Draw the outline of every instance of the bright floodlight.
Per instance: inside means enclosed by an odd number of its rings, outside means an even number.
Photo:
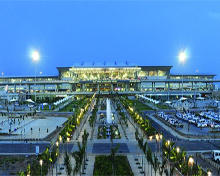
[[[39,62],[40,56],[40,55],[38,51],[33,51],[31,55],[33,61],[37,62],[38,60]]]
[[[39,162],[42,167],[43,162],[42,158]]]
[[[184,64],[187,58],[187,55],[185,50],[184,50],[180,52],[178,56],[179,60],[180,63]]]
[[[188,164],[188,165],[192,167],[194,163],[194,159],[191,157],[189,157]]]

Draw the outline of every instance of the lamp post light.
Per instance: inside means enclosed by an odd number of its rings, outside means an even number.
[[[68,143],[70,142],[70,138],[68,136],[67,139],[67,154],[68,152]]]
[[[212,176],[212,174],[210,170],[207,172],[207,176]]]
[[[59,140],[61,144],[62,141],[62,136],[59,136]]]
[[[159,136],[161,141],[163,139],[163,135],[161,134]]]
[[[186,61],[187,57],[186,51],[185,50],[181,50],[183,51],[180,51],[178,57],[180,64],[184,65]],[[182,98],[183,96],[183,72],[182,74]]]
[[[57,149],[56,152],[57,159],[56,166],[56,176],[57,174],[57,163],[59,166],[59,153]],[[58,150],[59,144],[59,143],[60,142],[56,141],[56,146]]]
[[[192,156],[190,156],[188,160],[188,165],[190,168],[190,175],[192,175],[192,173],[191,173],[194,162],[194,160]]]
[[[162,157],[161,153],[162,143],[163,135],[161,134],[159,134],[159,139],[161,142],[159,144],[159,153]]]
[[[180,151],[180,148],[178,147],[176,149],[178,155]]]
[[[61,145],[62,140],[62,136],[59,136],[59,141]],[[62,147],[61,150],[63,149]]]
[[[155,136],[157,144],[158,144],[158,155],[160,152],[160,136],[161,135],[157,134]]]
[[[42,176],[42,168],[43,162],[42,158],[39,162],[39,163],[41,167],[41,176]]]
[[[31,53],[31,57],[33,62],[37,63],[40,59],[40,53],[36,50]],[[36,64],[35,65],[35,104],[36,102]]]
[[[167,156],[168,154],[167,158],[168,157],[167,159],[168,163],[168,168],[170,169],[168,169],[171,174],[171,168],[170,164],[171,166],[170,159],[170,153],[168,151]],[[170,150],[170,140],[167,140],[165,144],[167,148],[168,146]]]

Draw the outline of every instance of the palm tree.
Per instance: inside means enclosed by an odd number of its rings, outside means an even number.
[[[160,163],[159,170],[159,172],[160,176],[162,176],[164,171],[165,171],[166,162],[167,161],[163,159],[162,163]]]
[[[72,171],[72,167],[71,167],[69,155],[68,155],[66,151],[64,160],[64,164],[66,167],[66,171],[68,176],[70,175]]]
[[[78,151],[73,152],[72,155],[74,157],[75,161],[75,166],[73,170],[73,174],[77,174],[79,171],[81,176],[81,168],[84,155],[85,150],[83,144],[82,147],[78,141],[77,145],[78,143]]]
[[[138,139],[139,133],[137,128],[136,127],[135,135],[136,141]]]
[[[143,149],[143,137],[139,137],[141,138],[138,138],[138,143],[140,148]]]
[[[115,160],[116,152],[118,151],[120,144],[117,144],[117,146],[113,148],[112,146],[111,148],[111,152],[110,157],[112,165],[113,176],[116,175],[115,172]]]
[[[147,155],[148,167],[150,162],[151,166],[151,176],[152,176],[152,163],[153,161],[152,156],[152,152],[150,148],[149,147],[147,151]],[[148,170],[149,170],[149,169],[148,168]]]
[[[17,174],[20,176],[25,176],[25,173],[22,171],[21,171]]]
[[[156,176],[156,173],[158,169],[160,164],[158,159],[154,153],[154,155],[152,161],[153,168],[155,173],[155,176]]]
[[[83,172],[85,167],[85,162],[87,158],[86,156],[87,142],[89,135],[88,131],[87,133],[86,130],[84,130],[84,134],[82,136],[82,144],[85,151],[84,150],[83,164]]]
[[[145,155],[147,151],[147,150],[149,147],[148,146],[148,142],[146,141],[143,145],[143,151]]]

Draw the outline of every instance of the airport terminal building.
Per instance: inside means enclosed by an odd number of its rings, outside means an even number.
[[[95,66],[88,67],[84,66],[76,67],[57,67],[58,75],[48,76],[41,76],[31,77],[27,76],[23,77],[0,77],[0,85],[2,88],[6,86],[8,87],[8,92],[13,93],[17,93],[22,92],[28,94],[38,93],[37,95],[54,93],[59,94],[71,94],[101,92],[136,93],[173,95],[171,94],[182,94],[182,93],[191,95],[196,93],[205,94],[210,94],[214,89],[214,83],[219,81],[214,79],[216,75],[208,74],[172,74],[171,72],[172,66],[99,66],[101,67]]]

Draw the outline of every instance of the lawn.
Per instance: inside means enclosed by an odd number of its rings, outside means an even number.
[[[75,100],[71,102],[71,103],[64,107],[65,108],[60,109],[60,112],[72,112],[74,107],[76,110],[77,107],[82,105],[83,102],[85,105],[84,99],[79,99],[81,100]]]
[[[152,108],[144,104],[138,100],[132,100],[128,99],[128,103],[132,106],[136,108],[136,110],[140,112],[146,110],[154,110]]]
[[[112,164],[110,158],[110,156],[106,156],[102,155],[100,156],[96,156],[95,161],[93,173],[94,176],[106,176],[113,175],[112,168]],[[115,156],[115,175],[126,176],[132,176],[134,175],[132,171],[126,156]]]
[[[169,109],[171,108],[167,105],[163,104],[157,104],[156,106],[160,109]]]

